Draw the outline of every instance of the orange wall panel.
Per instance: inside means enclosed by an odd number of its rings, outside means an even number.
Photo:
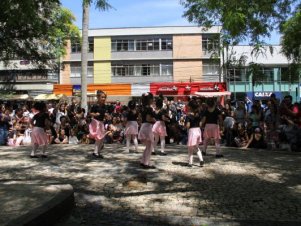
[[[66,85],[54,84],[53,91],[54,94],[65,94],[67,96],[72,96],[73,94],[73,86],[71,85]]]
[[[202,74],[202,61],[200,60],[194,60],[196,61],[190,60],[191,61],[186,60],[182,60],[180,61],[174,61],[173,64],[173,73],[174,81],[177,82],[186,81],[190,81],[191,78],[191,80],[196,82],[201,80]]]
[[[202,39],[200,35],[174,35],[173,38],[173,58],[176,59],[200,59],[202,56]]]
[[[94,84],[89,84],[88,87],[88,93],[95,93],[97,89],[98,90],[101,90],[107,93],[107,95],[125,95],[130,96],[131,94],[131,84]]]

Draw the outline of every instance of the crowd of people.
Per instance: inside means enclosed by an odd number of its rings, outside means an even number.
[[[279,149],[285,146],[294,151],[301,151],[301,103],[292,104],[292,96],[285,96],[281,102],[273,94],[264,104],[260,101],[235,101],[227,100],[223,107],[216,99],[210,98],[204,99],[195,97],[191,97],[186,101],[179,100],[175,102],[162,96],[155,97],[150,93],[143,94],[139,104],[131,100],[127,105],[123,105],[118,101],[114,104],[106,102],[107,96],[101,89],[97,93],[97,102],[89,106],[88,113],[81,106],[78,98],[74,98],[68,103],[61,101],[57,103],[50,102],[22,103],[1,102],[0,115],[0,145],[18,146],[23,145],[32,145],[31,158],[37,158],[36,151],[41,145],[43,158],[47,158],[46,147],[50,144],[94,144],[93,158],[102,158],[101,151],[106,143],[119,143],[125,145],[126,150],[130,152],[137,152],[139,142],[145,146],[141,162],[141,166],[145,168],[151,168],[150,159],[152,154],[166,155],[165,148],[166,143],[176,143],[188,146],[188,166],[192,166],[193,160],[193,153],[197,153],[202,167],[205,153],[209,143],[215,143],[217,158],[223,157],[221,150],[221,145],[240,148],[244,150],[249,148],[266,149]],[[134,144],[135,150],[130,150],[130,144]]]

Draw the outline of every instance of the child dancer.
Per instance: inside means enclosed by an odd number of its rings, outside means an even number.
[[[91,122],[89,125],[89,133],[90,131],[89,137],[95,139],[95,144],[94,151],[92,155],[96,158],[103,158],[103,155],[100,154],[100,152],[103,148],[104,140],[106,133],[103,121],[104,121],[105,114],[107,113],[106,105],[105,104],[107,96],[105,92],[101,90],[97,90],[97,104],[91,107],[90,115],[92,118]]]
[[[138,139],[145,145],[145,149],[141,160],[141,167],[148,169],[149,168],[155,168],[154,166],[150,165],[150,161],[151,153],[153,149],[154,137],[152,130],[153,123],[155,123],[155,120],[153,110],[151,106],[153,102],[153,95],[150,93],[146,93],[142,95],[142,109],[141,113],[142,123],[138,136]]]
[[[154,134],[155,139],[154,142],[154,149],[152,153],[152,154],[156,154],[155,149],[155,148],[157,145],[160,138],[161,148],[161,153],[162,155],[166,155],[165,150],[165,138],[167,135],[165,121],[169,122],[168,112],[167,111],[163,109],[163,100],[162,98],[158,98],[156,101],[155,116],[156,122],[153,126],[152,130]]]
[[[188,154],[189,160],[188,167],[192,167],[193,161],[193,154],[195,150],[197,150],[197,154],[199,158],[200,162],[200,166],[203,167],[204,163],[202,153],[199,148],[199,144],[202,140],[201,130],[200,127],[200,123],[201,119],[199,113],[199,108],[198,104],[196,100],[191,100],[188,105],[189,113],[186,118],[186,127],[188,130],[188,140],[187,144],[188,148]]]
[[[42,158],[47,158],[46,151],[47,146],[48,142],[48,138],[46,133],[45,131],[49,126],[50,128],[50,120],[47,109],[46,104],[41,102],[39,104],[39,102],[34,104],[34,109],[38,111],[33,117],[31,121],[32,126],[33,126],[31,134],[31,140],[33,148],[30,157],[33,158],[37,158],[39,157],[35,154],[39,146],[43,147],[42,148]]]
[[[132,101],[129,101],[128,106],[129,110],[127,114],[125,115],[126,123],[125,133],[126,137],[126,149],[129,153],[130,149],[130,145],[131,139],[133,140],[135,147],[135,152],[138,152],[138,142],[137,138],[138,132],[138,122],[137,124],[138,113],[136,109],[136,102]]]
[[[202,125],[205,125],[204,134],[204,141],[203,154],[206,155],[206,151],[209,138],[214,138],[215,142],[216,150],[216,158],[220,158],[224,156],[221,154],[220,139],[221,139],[220,134],[220,128],[221,130],[223,124],[222,115],[220,110],[216,108],[216,104],[213,98],[209,99],[208,99],[207,103],[208,107],[204,114],[204,116],[202,120]]]

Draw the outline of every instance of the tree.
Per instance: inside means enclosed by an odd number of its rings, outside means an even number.
[[[272,31],[279,28],[281,24],[285,21],[290,14],[292,4],[296,2],[296,0],[250,0],[246,1],[236,0],[181,0],[181,1],[185,8],[184,16],[187,17],[190,22],[195,22],[201,26],[210,27],[217,24],[222,26],[222,34],[233,42],[229,44],[234,44],[250,39],[250,43],[251,45],[263,42],[263,38],[270,37]]]
[[[81,107],[85,109],[87,113],[88,108],[87,105],[87,76],[88,56],[88,46],[89,48],[88,40],[89,20],[89,13],[90,5],[94,2],[97,9],[105,11],[113,7],[105,0],[83,0],[83,8],[82,29],[82,38],[81,59]]]
[[[15,58],[29,60],[39,66],[55,66],[57,62],[57,59],[65,53],[66,40],[79,34],[78,28],[72,22],[76,19],[69,10],[60,7],[59,0],[46,0],[42,1],[34,0],[11,0],[7,1],[0,1],[1,14],[0,15],[0,27],[1,31],[0,36],[0,60],[6,63]]]
[[[301,63],[301,11],[301,3],[297,8],[293,16],[285,22],[281,28],[281,31],[283,34],[281,42],[282,46],[282,51],[286,56],[288,59],[293,61],[293,63]]]

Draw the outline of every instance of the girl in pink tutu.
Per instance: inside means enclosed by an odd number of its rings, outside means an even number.
[[[41,102],[39,102],[34,104],[34,108],[37,112],[33,117],[31,121],[32,126],[33,126],[31,134],[31,141],[33,148],[30,157],[33,158],[37,158],[39,157],[35,154],[39,146],[43,147],[42,148],[42,158],[47,158],[46,151],[48,140],[47,133],[44,131],[49,128],[51,123],[50,120],[47,109],[46,104]]]
[[[106,134],[106,132],[103,121],[104,121],[105,114],[107,113],[107,109],[105,104],[107,96],[106,93],[101,90],[97,90],[97,104],[92,106],[90,113],[90,115],[92,118],[91,122],[89,125],[89,138],[91,138],[95,140],[95,144],[94,151],[92,155],[96,158],[103,158],[103,155],[100,154],[100,152],[103,148],[104,142],[104,138]]]
[[[151,106],[153,102],[153,95],[150,93],[146,93],[142,95],[142,109],[141,113],[142,123],[138,136],[138,139],[145,145],[145,149],[141,160],[141,167],[148,169],[149,168],[155,168],[154,166],[150,165],[150,161],[151,153],[153,149],[154,137],[152,130],[153,125],[155,122],[154,114],[153,110]]]
[[[207,146],[208,142],[209,139],[214,138],[215,142],[216,150],[216,158],[220,158],[224,156],[221,154],[220,139],[221,139],[220,134],[220,130],[222,127],[223,123],[222,114],[220,110],[216,108],[216,104],[214,99],[210,98],[207,102],[208,107],[204,114],[202,121],[202,125],[205,125],[204,134],[204,140],[203,145],[204,143],[203,150],[203,154],[206,155]]]
[[[126,149],[129,153],[130,149],[130,144],[131,140],[133,140],[135,147],[135,152],[138,152],[138,142],[137,138],[138,132],[138,122],[137,124],[138,113],[136,109],[136,102],[132,101],[129,101],[128,106],[129,110],[125,116],[126,124],[125,132],[126,140]]]
[[[165,121],[169,122],[168,112],[164,109],[163,108],[163,100],[162,98],[158,98],[156,101],[155,115],[155,119],[157,120],[153,126],[152,130],[154,134],[155,139],[154,140],[154,149],[152,153],[152,154],[156,154],[155,150],[160,138],[161,148],[161,153],[162,155],[166,155],[165,150],[165,138],[167,135]]]
[[[193,161],[193,154],[196,150],[200,161],[200,166],[203,167],[204,163],[202,153],[199,148],[199,145],[202,140],[202,136],[200,127],[201,123],[200,124],[201,120],[199,112],[199,106],[196,100],[192,100],[188,103],[188,107],[189,113],[186,118],[186,127],[188,130],[188,140],[187,144],[188,148],[188,159],[189,157],[188,167],[192,167]]]

